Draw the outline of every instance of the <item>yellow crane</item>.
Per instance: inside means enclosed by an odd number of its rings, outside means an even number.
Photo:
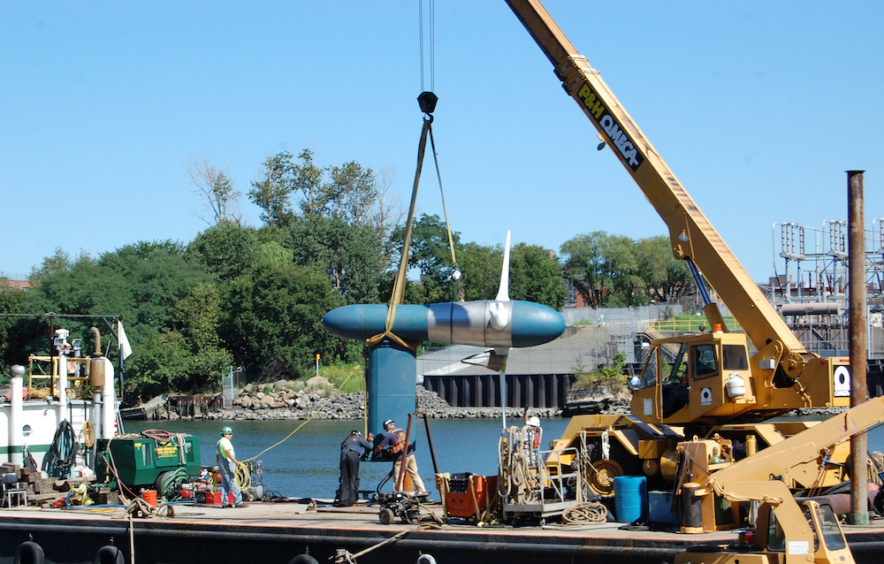
[[[578,436],[593,449],[589,477],[593,490],[608,495],[613,494],[612,477],[640,468],[651,477],[671,478],[674,473],[674,444],[682,438],[716,432],[744,443],[751,441],[764,448],[810,425],[755,424],[797,408],[826,408],[850,405],[850,375],[848,358],[822,358],[806,349],[771,305],[698,206],[587,58],[579,53],[538,0],[506,0],[508,4],[552,64],[565,92],[574,100],[667,225],[674,256],[685,261],[704,300],[710,332],[653,340],[631,403],[631,417],[593,416],[573,420],[557,448],[576,445]],[[707,288],[706,281],[736,318],[745,333],[729,332],[718,307]]]

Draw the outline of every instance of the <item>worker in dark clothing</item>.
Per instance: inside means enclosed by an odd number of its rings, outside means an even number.
[[[337,497],[337,506],[353,506],[357,501],[359,481],[358,475],[360,459],[365,452],[371,451],[373,435],[369,432],[368,439],[363,438],[358,430],[353,430],[344,440],[341,445],[340,468],[340,484]]]

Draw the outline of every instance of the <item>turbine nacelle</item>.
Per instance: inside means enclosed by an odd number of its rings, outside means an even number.
[[[392,332],[404,340],[413,343],[428,341],[451,344],[473,345],[499,348],[536,346],[553,340],[562,334],[566,324],[560,313],[544,305],[522,301],[509,301],[485,300],[465,302],[450,302],[425,305],[406,304],[397,306]],[[339,307],[326,314],[322,321],[327,329],[338,336],[364,340],[385,331],[388,306],[381,304],[359,304]],[[508,320],[499,330],[493,321],[496,315],[497,320],[504,318]]]
[[[544,305],[531,302],[510,300],[508,292],[510,245],[510,234],[508,231],[499,288],[496,299],[464,302],[449,302],[426,305],[397,305],[392,333],[409,342],[432,341],[442,343],[494,347],[496,356],[505,358],[509,347],[522,347],[539,345],[550,341],[561,335],[565,328],[565,322],[560,313]],[[347,338],[367,339],[386,331],[388,305],[345,305],[328,313],[323,319],[324,326],[332,333]]]

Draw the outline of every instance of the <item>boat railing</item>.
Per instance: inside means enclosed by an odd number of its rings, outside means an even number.
[[[29,397],[36,398],[50,397],[50,390],[55,390],[56,395],[59,388],[58,356],[38,355],[29,355],[28,360],[28,382],[27,387]],[[89,358],[81,357],[67,357],[67,386],[69,395],[80,397],[86,394],[89,383]]]

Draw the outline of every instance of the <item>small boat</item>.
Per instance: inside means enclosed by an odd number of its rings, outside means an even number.
[[[147,402],[140,403],[137,405],[120,409],[120,416],[122,420],[152,420],[158,418],[158,412],[162,409],[167,407],[169,400],[165,393],[151,399]]]
[[[88,357],[80,357],[77,342],[70,343],[68,329],[55,330],[54,346],[57,352],[54,356],[30,356],[27,370],[23,365],[12,365],[10,386],[7,393],[0,397],[0,458],[21,466],[29,466],[45,470],[43,463],[61,465],[67,470],[88,465],[84,454],[74,443],[90,446],[99,438],[111,438],[118,433],[118,406],[114,386],[114,367],[110,360],[101,354],[100,335],[98,329],[92,328],[95,339],[95,353]]]

